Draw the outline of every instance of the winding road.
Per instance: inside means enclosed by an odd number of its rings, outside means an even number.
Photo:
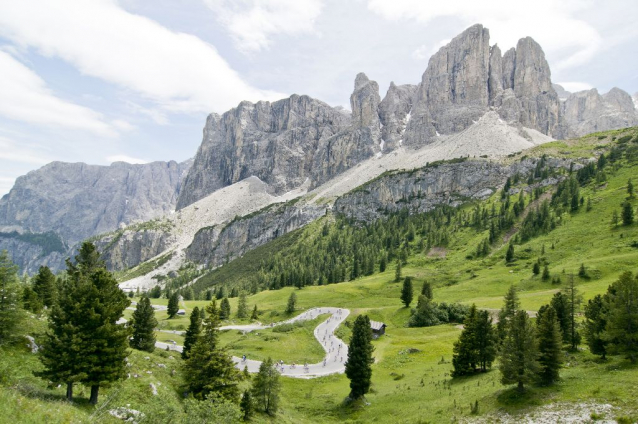
[[[278,364],[277,368],[283,376],[302,378],[312,378],[345,372],[345,363],[347,359],[348,349],[347,344],[335,336],[334,332],[341,323],[347,318],[350,313],[348,309],[330,307],[312,308],[291,319],[268,325],[251,324],[245,325],[233,325],[220,327],[220,330],[237,330],[248,332],[256,330],[273,328],[280,325],[299,321],[312,320],[323,314],[328,313],[332,315],[317,326],[314,331],[314,336],[323,348],[326,354],[321,362],[304,366],[306,364]],[[241,358],[233,356],[232,359],[238,369],[242,370],[247,367],[249,372],[257,373],[262,361]],[[182,346],[169,344],[161,342],[156,342],[156,348],[167,349],[182,352]]]

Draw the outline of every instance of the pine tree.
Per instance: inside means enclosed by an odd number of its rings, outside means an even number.
[[[174,318],[177,314],[179,310],[179,296],[178,292],[174,292],[169,298],[167,309],[168,318],[170,319]]]
[[[508,328],[507,335],[505,339],[501,350],[500,367],[502,385],[517,384],[519,392],[524,391],[524,385],[534,380],[540,367],[537,360],[538,354],[538,348],[534,328],[525,311],[521,310],[516,312]]]
[[[240,403],[240,408],[242,412],[242,417],[243,421],[249,421],[253,414],[253,402],[250,390],[245,390],[242,396]]]
[[[621,213],[623,225],[628,226],[634,223],[634,213],[633,208],[630,202],[626,201],[623,205],[622,213]]]
[[[56,277],[47,266],[41,266],[38,272],[33,279],[33,289],[37,294],[41,301],[47,308],[51,308],[55,302],[57,297],[57,292]]]
[[[477,312],[475,304],[473,304],[464,322],[464,328],[458,340],[454,343],[452,364],[454,369],[451,373],[452,377],[456,377],[471,374],[476,370],[476,366],[478,362],[477,353],[475,348],[477,333],[476,335]]]
[[[612,215],[611,224],[613,227],[617,227],[619,223],[619,216],[617,210],[613,210]]]
[[[223,348],[219,346],[219,328],[220,324],[219,311],[214,300],[206,309],[207,316],[203,324],[204,330],[191,350],[188,358],[183,363],[183,373],[186,386],[196,399],[204,399],[210,394],[215,393],[230,401],[237,402],[239,397],[239,390],[238,386],[239,374],[231,358]]]
[[[488,311],[483,310],[478,312],[475,327],[476,340],[475,344],[475,348],[477,352],[478,364],[481,371],[486,371],[490,368],[496,357],[497,351],[497,336],[493,325],[492,324],[492,319]]]
[[[550,303],[551,307],[555,310],[561,331],[564,343],[567,343],[569,340],[569,332],[570,324],[568,312],[567,301],[566,296],[561,292],[557,292],[559,293],[555,293]]]
[[[372,333],[370,325],[370,321],[367,315],[359,315],[355,320],[354,324],[348,352],[348,358],[345,367],[345,374],[350,380],[350,387],[351,391],[349,397],[354,400],[362,398],[369,391],[372,373],[371,365],[374,361],[372,354],[374,348],[371,343],[372,337]]]
[[[505,257],[506,263],[509,263],[513,261],[514,259],[515,252],[513,243],[510,243]]]
[[[606,296],[604,297],[598,294],[585,305],[584,314],[586,319],[584,327],[585,335],[591,353],[602,356],[602,360],[606,359],[607,347],[608,342],[604,338],[604,333],[606,329],[607,301]]]
[[[255,303],[253,311],[251,315],[251,320],[257,320],[258,318],[258,309],[256,304]]]
[[[400,260],[398,260],[397,263],[395,271],[395,282],[399,282],[401,280],[402,276],[402,264]]]
[[[409,307],[409,306],[413,299],[413,291],[412,278],[408,276],[409,277],[405,277],[401,293],[401,300],[404,304],[406,308]]]
[[[538,345],[539,355],[538,360],[540,367],[539,378],[539,382],[544,385],[550,385],[557,381],[559,377],[559,371],[562,361],[561,357],[562,339],[559,323],[554,309],[550,305],[537,320],[538,334]]]
[[[248,313],[247,296],[245,291],[241,291],[239,295],[237,310],[237,318],[242,319],[246,318],[248,317]]]
[[[380,260],[379,269],[380,272],[384,272],[386,270],[387,264],[387,257],[385,253],[384,252],[381,256]]]
[[[542,274],[542,279],[543,281],[547,281],[550,280],[551,276],[549,269],[547,264],[545,264]]]
[[[41,300],[35,291],[31,287],[30,285],[25,285],[22,296],[22,301],[24,309],[31,312],[35,314],[40,314],[44,306]]]
[[[498,315],[497,332],[498,338],[501,342],[504,340],[507,333],[507,327],[509,323],[513,318],[520,305],[518,298],[517,292],[514,286],[510,286],[504,298],[504,304]]]
[[[221,320],[226,320],[230,318],[231,314],[231,308],[229,300],[227,297],[224,297],[221,302],[220,305],[220,312],[219,316]]]
[[[270,415],[275,415],[278,409],[280,387],[281,385],[279,379],[280,375],[274,366],[272,359],[270,357],[260,364],[259,370],[253,380],[252,392],[254,400],[259,409]]]
[[[142,297],[138,303],[132,317],[132,323],[133,335],[130,343],[131,347],[135,349],[149,352],[153,352],[155,348],[155,344],[156,340],[154,330],[158,323],[154,315],[154,311],[151,305],[150,299],[147,297]]]
[[[183,359],[187,359],[189,355],[192,348],[196,343],[201,331],[202,318],[198,307],[194,307],[191,312],[190,319],[190,323],[184,337],[184,341],[181,356]]]
[[[297,298],[295,292],[292,292],[288,299],[287,306],[285,311],[287,314],[291,314],[295,312],[296,306],[296,302]]]
[[[130,302],[125,293],[120,289],[116,280],[105,268],[104,262],[99,259],[99,253],[92,243],[84,242],[75,258],[76,264],[67,259],[67,280],[62,286],[58,301],[54,306],[49,317],[49,331],[40,347],[41,359],[45,369],[36,374],[53,382],[63,383],[67,384],[67,399],[72,400],[73,383],[81,382],[91,387],[90,404],[97,404],[99,387],[125,377],[125,359],[128,355],[129,329],[125,326],[117,324]]]
[[[22,318],[22,314],[20,310],[20,305],[19,282],[17,274],[18,267],[9,259],[7,250],[0,251],[0,344],[4,343],[13,333]]]
[[[421,292],[421,295],[423,295],[427,297],[428,299],[432,300],[433,296],[433,292],[431,284],[427,281],[424,281]]]
[[[536,275],[540,274],[540,264],[538,261],[534,263],[533,268],[533,274]]]
[[[575,285],[573,274],[568,284],[562,290],[566,303],[565,302],[568,323],[567,332],[567,342],[570,344],[571,350],[576,351],[581,339],[578,329],[578,324],[577,317],[582,299]]]
[[[604,338],[616,351],[623,353],[634,364],[638,358],[638,278],[634,278],[631,272],[627,271],[620,275],[619,279],[610,286],[608,290],[605,304],[608,311],[606,316],[607,320]]]

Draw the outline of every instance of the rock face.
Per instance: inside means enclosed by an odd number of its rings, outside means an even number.
[[[619,88],[614,88],[602,96],[594,89],[578,92],[570,95],[563,104],[565,118],[568,125],[570,136],[581,136],[589,133],[638,125],[638,115],[633,100],[629,94]]]
[[[137,221],[145,221],[173,210],[177,199],[183,177],[190,163],[179,164],[172,161],[139,165],[117,162],[109,166],[98,166],[81,163],[54,162],[18,178],[12,190],[0,200],[0,228],[37,233],[52,231],[58,234],[70,246],[93,235],[115,230],[122,224],[127,224]]]
[[[121,231],[100,239],[96,244],[98,251],[102,252],[102,258],[106,263],[108,270],[122,270],[134,267],[158,255],[166,250],[176,238],[170,232],[162,229],[150,229],[148,230],[137,231],[131,230]]]
[[[404,132],[411,118],[410,112],[412,108],[414,95],[417,87],[414,85],[404,85],[398,86],[391,82],[390,86],[383,100],[379,103],[378,112],[382,128],[381,140],[382,138],[382,151],[390,151],[396,148],[401,144]]]
[[[351,100],[353,111],[350,117],[341,110],[309,97],[296,95],[276,102],[241,103],[238,107],[222,115],[210,114],[204,130],[204,138],[185,183],[177,205],[178,210],[221,188],[254,175],[269,185],[271,193],[279,195],[308,182],[311,189],[379,151],[379,120],[377,109],[379,104],[378,83],[369,80],[364,74],[358,74]]]
[[[228,261],[241,256],[247,252],[274,239],[297,229],[324,215],[326,211],[325,206],[288,204],[274,204],[257,213],[241,218],[236,219],[222,227],[216,226],[201,229],[195,236],[187,251],[187,259],[200,263],[205,263],[211,267],[217,267]]]
[[[65,268],[65,260],[68,256],[65,251],[58,251],[60,250],[51,251],[43,246],[36,243],[31,243],[14,237],[4,236],[0,236],[0,251],[6,250],[13,263],[19,267],[20,272],[26,272],[31,275],[37,273],[40,266],[48,266],[54,273]]]

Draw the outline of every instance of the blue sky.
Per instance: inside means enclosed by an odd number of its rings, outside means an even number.
[[[16,177],[54,160],[107,165],[113,161],[146,162],[156,160],[185,160],[194,155],[201,140],[201,131],[208,112],[222,113],[243,100],[275,100],[294,93],[311,95],[328,103],[348,107],[355,75],[361,71],[379,82],[382,97],[390,82],[418,84],[431,54],[471,24],[482,23],[491,30],[491,44],[498,43],[503,52],[525,36],[532,36],[543,46],[552,70],[553,82],[563,83],[571,92],[596,86],[602,93],[616,86],[634,94],[638,89],[638,3],[634,0],[535,0],[448,0],[444,2],[418,0],[49,0],[0,0],[0,195],[9,191]]]

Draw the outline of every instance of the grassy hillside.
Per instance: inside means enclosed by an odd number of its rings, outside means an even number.
[[[603,362],[583,347],[576,353],[565,352],[560,382],[552,387],[533,387],[524,395],[519,395],[509,387],[501,385],[497,363],[491,372],[460,379],[450,379],[452,347],[461,331],[455,324],[423,328],[407,328],[411,309],[403,307],[399,298],[402,284],[394,282],[396,259],[381,273],[376,266],[373,273],[343,283],[264,290],[248,297],[249,308],[258,305],[260,322],[274,322],[289,318],[284,312],[289,294],[296,291],[298,310],[331,305],[351,309],[350,323],[362,312],[388,325],[386,335],[373,342],[375,349],[371,392],[366,404],[346,406],[343,401],[349,391],[347,378],[342,374],[311,380],[282,378],[282,406],[275,419],[258,414],[253,422],[302,423],[335,423],[403,422],[410,423],[469,422],[477,419],[495,423],[511,414],[515,423],[524,417],[540,417],[547,405],[558,405],[561,419],[586,414],[574,422],[602,419],[635,422],[638,418],[638,366],[616,355]],[[606,168],[604,182],[593,179],[579,189],[585,203],[577,212],[564,211],[560,216],[560,226],[515,244],[515,261],[506,264],[505,255],[510,240],[516,240],[524,218],[524,213],[490,245],[488,256],[476,257],[477,246],[487,237],[489,229],[459,225],[449,227],[447,243],[420,249],[420,232],[408,245],[406,263],[401,274],[414,276],[417,291],[425,279],[434,285],[434,301],[473,303],[482,308],[500,308],[503,295],[511,284],[518,288],[523,309],[534,311],[550,300],[572,274],[585,300],[603,291],[624,271],[638,272],[638,224],[611,226],[611,217],[627,199],[627,180],[638,182],[636,155],[638,140],[634,129],[593,135],[579,140],[549,143],[524,154],[539,156],[546,155],[582,159],[620,148],[622,157]],[[184,413],[180,398],[179,373],[171,375],[182,359],[163,351],[151,355],[131,352],[132,377],[106,390],[96,410],[82,400],[70,405],[63,401],[63,388],[50,388],[30,373],[40,365],[21,339],[0,350],[0,410],[7,411],[0,419],[15,422],[117,422],[105,412],[110,408],[128,405],[147,414],[150,422],[179,422]],[[236,331],[223,332],[221,339],[232,353],[259,359],[269,356],[289,362],[321,356],[320,345],[312,339],[313,322],[284,334],[270,330],[244,336]],[[291,261],[296,247],[323,236],[324,225],[338,225],[329,216],[219,269],[207,282],[215,286],[239,284],[250,288],[253,276],[273,255],[286,253]],[[191,308],[209,303],[198,300],[183,302],[188,315],[168,320],[164,311],[155,312],[162,329],[186,329]],[[499,192],[483,203],[465,205],[456,215],[468,220],[477,206],[488,209],[501,201]],[[562,284],[555,284],[533,274],[532,267],[539,257],[547,265],[553,277],[560,277]],[[43,331],[44,321],[30,319],[20,333],[38,336]],[[227,323],[247,323],[235,318],[237,299],[231,301],[232,317]],[[182,341],[179,335],[158,332],[160,339]],[[479,401],[479,414],[471,415],[470,402]],[[586,266],[588,277],[576,276],[582,263]],[[348,325],[339,328],[340,335],[349,338]],[[158,385],[158,396],[151,395],[150,382]],[[152,299],[153,303],[166,305],[166,299]],[[526,203],[527,213],[538,203]],[[514,187],[523,188],[528,182],[522,181]],[[555,186],[544,191],[549,198]],[[591,209],[587,211],[586,200],[591,198]],[[521,155],[507,159],[520,161]],[[630,199],[636,208],[638,200]]]

